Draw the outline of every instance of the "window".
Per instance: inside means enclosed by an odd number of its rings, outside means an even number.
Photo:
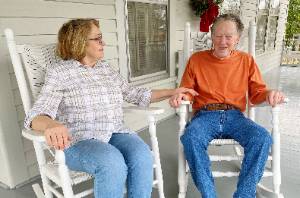
[[[267,50],[274,50],[275,48],[276,37],[278,24],[279,12],[279,0],[274,0],[270,2],[269,20],[267,38],[266,46]]]
[[[258,7],[257,24],[256,43],[256,53],[258,54],[262,54],[265,50],[266,35],[267,29],[268,18],[269,8],[268,10],[269,5],[269,1],[267,0],[260,0],[259,3]]]
[[[223,0],[223,1],[220,8],[220,14],[222,14],[229,13],[234,14],[238,16],[240,16],[240,4],[241,4],[240,0]]]
[[[265,52],[266,51],[273,50],[275,49],[276,37],[277,29],[278,25],[279,7],[279,1],[277,0],[260,0],[259,3],[258,7],[257,24],[256,47],[256,52],[257,54],[261,54]]]
[[[168,34],[167,2],[168,1],[151,1],[143,2],[129,1],[127,4],[128,18],[127,16],[128,28],[128,37],[129,65],[129,80],[134,81],[147,78],[147,77],[160,76],[167,76]]]
[[[278,16],[270,16],[269,19],[269,26],[268,30],[269,29],[267,38],[266,47],[267,50],[273,50],[275,49],[275,45],[277,29],[278,20]]]

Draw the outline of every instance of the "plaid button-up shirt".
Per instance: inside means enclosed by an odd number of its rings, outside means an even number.
[[[33,106],[26,116],[24,124],[27,129],[31,128],[31,123],[34,117],[38,115],[47,115],[54,119],[56,119],[68,128],[72,139],[72,144],[82,140],[94,138],[106,142],[110,140],[112,133],[133,133],[124,124],[122,106],[124,100],[128,102],[141,106],[147,106],[150,104],[151,90],[146,88],[140,88],[129,85],[118,72],[114,71],[106,62],[98,61],[94,67],[88,67],[83,65],[79,62],[74,60],[62,61],[57,65],[48,69],[45,78],[45,82],[40,94]]]

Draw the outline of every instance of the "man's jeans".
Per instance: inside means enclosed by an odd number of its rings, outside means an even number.
[[[66,162],[67,166],[72,170],[81,171],[86,172],[94,176],[94,194],[95,198],[120,198],[124,196],[123,194],[125,185],[127,178],[127,190],[128,198],[150,198],[151,196],[153,175],[153,158],[148,145],[144,143],[138,135],[134,134],[128,134],[119,133],[113,134],[108,144],[95,139],[92,139],[81,141],[69,148],[65,150]]]
[[[256,186],[262,176],[272,141],[271,137],[267,130],[247,118],[238,110],[229,110],[225,111],[201,111],[197,113],[186,127],[185,132],[181,139],[184,148],[184,152],[189,165],[193,180],[201,194],[203,198],[216,198],[216,192],[212,175],[210,168],[210,161],[207,153],[207,149],[210,141],[219,138],[231,138],[237,140],[244,149],[244,156],[237,186],[237,190],[234,194],[233,198],[255,198],[256,190]]]

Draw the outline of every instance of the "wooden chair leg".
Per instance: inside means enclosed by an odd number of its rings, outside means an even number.
[[[279,196],[280,196],[281,177],[281,173],[280,162],[281,162],[280,155],[281,148],[280,143],[279,121],[279,113],[280,109],[278,106],[272,108],[272,123],[273,127],[272,134],[273,139],[272,152],[272,161],[273,181],[273,189],[275,194]]]
[[[63,193],[65,198],[73,198],[74,196],[74,194],[72,188],[71,181],[69,173],[69,170],[65,163],[65,156],[64,152],[60,150],[56,150],[55,157],[55,158],[59,165],[58,169],[60,177],[61,177],[61,182]]]
[[[155,117],[152,115],[148,115],[149,129],[150,136],[152,148],[154,156],[154,160],[156,165],[155,170],[155,176],[158,182],[157,184],[158,188],[159,197],[161,198],[165,198],[164,193],[163,180],[163,176],[161,166],[159,149],[157,137],[156,132],[156,124]]]
[[[178,158],[179,156],[178,169],[178,179],[179,191],[178,198],[184,198],[186,197],[187,189],[188,179],[186,171],[186,163],[184,157],[183,151],[182,148],[179,148],[179,153]],[[182,145],[179,146],[182,147]]]
[[[53,194],[51,192],[48,188],[48,185],[50,185],[50,181],[49,180],[46,176],[44,172],[43,167],[46,163],[46,160],[43,153],[44,152],[42,147],[41,143],[37,142],[33,142],[34,147],[36,152],[37,162],[38,160],[39,169],[41,176],[41,177],[43,188],[45,198],[53,198]]]
[[[267,188],[260,184],[258,185],[257,190],[257,197],[268,198],[284,198],[283,193],[282,195],[280,191],[281,179],[280,158],[280,141],[279,122],[279,106],[272,108],[272,136],[273,140],[272,151],[272,162],[273,182],[273,188],[272,190]]]
[[[33,184],[32,187],[35,194],[37,198],[45,198],[45,196],[42,190],[42,189],[39,184],[35,183],[37,184]]]
[[[183,145],[181,144],[180,137],[183,135],[186,123],[187,123],[187,110],[188,106],[186,105],[182,105],[179,110],[179,114],[180,118],[179,123],[178,144],[178,181],[179,191],[178,198],[185,198],[186,196],[188,181],[187,170],[186,162],[183,149]]]

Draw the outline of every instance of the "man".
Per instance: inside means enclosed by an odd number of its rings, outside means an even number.
[[[192,55],[189,60],[182,78],[181,87],[192,88],[200,94],[193,98],[193,104],[194,116],[191,121],[186,127],[185,132],[181,139],[184,148],[184,152],[190,168],[193,179],[203,198],[216,198],[216,192],[213,179],[210,168],[210,161],[207,152],[207,148],[211,140],[218,138],[232,138],[239,142],[244,149],[244,157],[234,198],[254,198],[256,193],[256,186],[262,176],[264,168],[272,142],[272,138],[267,130],[245,117],[242,112],[246,109],[246,95],[247,91],[249,99],[252,104],[258,104],[265,101],[274,106],[284,101],[284,94],[275,90],[268,90],[262,78],[258,68],[252,56],[246,53],[235,50],[241,36],[244,27],[239,17],[231,14],[226,14],[218,17],[213,24],[211,29],[213,48],[209,50],[198,52]],[[178,107],[183,99],[187,99],[186,94],[178,94],[170,99],[170,105],[174,107]]]

